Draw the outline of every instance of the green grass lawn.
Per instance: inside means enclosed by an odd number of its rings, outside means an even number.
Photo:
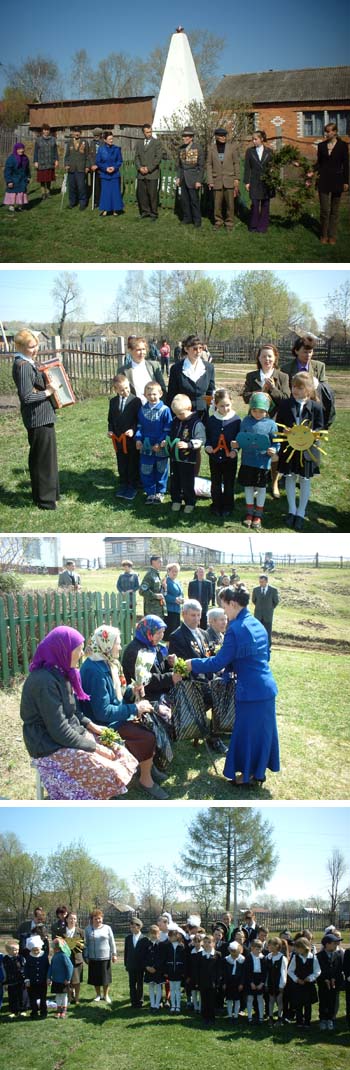
[[[320,1033],[317,1018],[317,1005],[313,1009],[313,1021],[310,1031],[306,1033],[297,1030],[296,1026],[248,1026],[246,1016],[239,1018],[238,1025],[234,1027],[224,1012],[217,1017],[215,1027],[208,1031],[203,1029],[200,1018],[184,1011],[174,1019],[167,1010],[151,1013],[147,995],[143,1009],[136,1011],[130,1008],[125,970],[119,963],[114,968],[111,991],[112,1005],[93,1003],[94,989],[83,982],[80,1006],[69,1008],[66,1020],[54,1020],[54,1010],[50,1010],[46,1021],[25,1019],[9,1021],[5,1007],[1,1013],[3,1041],[0,1057],[0,1070],[8,1070],[9,1066],[22,1070],[88,1070],[144,1070],[150,1066],[154,1070],[183,1070],[190,1066],[194,1069],[231,1070],[233,1064],[241,1070],[252,1070],[257,1065],[263,1070],[341,1070],[348,1065],[350,1035],[345,1020],[345,1002],[342,994],[336,1032]]]
[[[163,505],[146,507],[141,490],[132,504],[128,504],[116,498],[118,482],[114,451],[106,433],[108,398],[99,397],[86,400],[62,411],[57,419],[57,438],[62,499],[56,511],[47,514],[33,507],[29,486],[27,437],[18,410],[9,410],[0,416],[0,444],[2,460],[0,483],[2,531],[20,531],[81,532],[85,531],[138,532],[167,532],[176,530],[184,534],[191,531],[216,533],[218,526],[225,532],[241,531],[245,513],[244,490],[237,484],[236,508],[233,517],[219,521],[210,513],[210,500],[198,500],[195,512],[190,517],[172,513],[169,494]],[[305,532],[333,532],[349,531],[350,515],[348,429],[348,413],[341,409],[331,430],[320,477],[313,478]],[[268,492],[264,516],[264,528],[269,532],[286,530],[287,499],[283,491],[280,500],[273,500]],[[203,453],[201,475],[209,476],[208,457]],[[242,399],[237,397],[234,404],[241,416],[246,412]],[[220,372],[218,382],[225,380],[225,372]]]
[[[174,743],[174,757],[165,786],[170,800],[212,800],[263,801],[350,798],[349,774],[350,748],[348,721],[348,656],[309,649],[311,642],[306,642],[307,649],[273,648],[271,666],[278,684],[277,715],[281,754],[281,770],[279,774],[267,773],[267,780],[262,789],[233,788],[223,776],[224,758],[209,753],[204,741],[194,747],[191,742]],[[19,711],[21,684],[17,677],[12,687],[2,691],[2,718],[0,724],[0,795],[7,799],[32,799],[36,796],[35,775],[23,743]],[[124,800],[146,802],[138,782],[132,782],[126,796],[122,796],[115,805],[122,805]],[[341,755],[341,761],[337,763],[336,783],[334,775],[334,763],[330,759],[335,739]]]
[[[246,194],[241,203],[241,218],[237,218],[233,234],[224,231],[216,232],[210,220],[205,217],[201,230],[181,227],[177,217],[171,209],[160,209],[158,224],[152,227],[148,220],[140,221],[137,205],[127,205],[124,214],[117,218],[101,218],[97,209],[92,213],[90,204],[85,212],[67,210],[67,194],[61,211],[61,196],[59,188],[48,201],[41,202],[39,185],[33,183],[29,192],[29,209],[21,213],[11,213],[3,206],[0,217],[0,249],[2,262],[28,263],[64,262],[115,263],[252,263],[306,262],[333,263],[348,261],[350,229],[346,197],[342,200],[337,246],[321,245],[319,239],[319,208],[317,196],[311,198],[309,211],[298,224],[290,226],[283,218],[283,208],[277,197],[271,204],[271,227],[266,235],[250,234],[247,227],[247,205]]]

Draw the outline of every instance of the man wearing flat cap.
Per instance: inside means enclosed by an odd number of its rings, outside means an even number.
[[[229,231],[233,229],[234,221],[234,200],[239,191],[239,184],[240,168],[238,151],[234,142],[228,140],[228,131],[223,127],[218,127],[214,132],[214,139],[209,148],[207,160],[207,180],[209,189],[214,190],[214,207],[215,229],[219,229],[224,226]]]
[[[192,224],[196,227],[201,227],[200,191],[203,180],[204,166],[204,150],[195,139],[194,129],[188,126],[183,130],[182,143],[179,150],[178,163],[178,176],[175,184],[181,188],[181,198],[183,214],[182,224]]]

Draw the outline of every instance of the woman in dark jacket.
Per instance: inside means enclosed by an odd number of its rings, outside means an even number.
[[[185,354],[184,358],[175,362],[170,368],[167,402],[170,407],[176,394],[184,394],[190,398],[193,411],[197,412],[201,419],[205,421],[208,409],[208,405],[215,389],[215,372],[213,364],[203,358],[203,344],[197,335],[190,335],[183,341],[183,347]]]
[[[253,147],[248,149],[245,156],[244,181],[245,187],[249,193],[252,204],[251,216],[248,230],[263,233],[267,232],[269,221],[269,206],[271,194],[269,187],[265,183],[264,178],[268,165],[272,159],[272,150],[266,146],[266,135],[265,131],[257,130],[252,137]]]
[[[161,696],[171,691],[176,683],[180,682],[181,676],[171,670],[175,659],[174,655],[167,655],[166,648],[161,645],[166,626],[165,622],[160,618],[153,615],[148,615],[140,621],[135,632],[134,639],[128,644],[123,653],[122,663],[127,683],[136,678],[138,669],[136,665],[138,654],[145,651],[150,652],[149,667],[146,674],[150,677],[144,687],[146,697],[150,700],[160,700]]]
[[[243,398],[248,405],[252,394],[257,391],[269,393],[270,401],[269,415],[273,417],[280,401],[290,397],[289,375],[279,369],[279,352],[275,345],[261,345],[256,357],[257,371],[248,371],[243,389]],[[279,497],[278,480],[278,458],[272,458],[271,465],[272,492],[274,497]]]
[[[16,385],[20,401],[22,420],[27,431],[30,448],[29,453],[29,468],[33,502],[39,509],[54,510],[59,496],[55,424],[56,416],[52,401],[53,387],[46,387],[43,373],[39,371],[36,365],[39,349],[38,339],[32,331],[24,328],[15,335],[16,350],[12,371],[13,378]]]
[[[317,147],[317,161],[315,168],[318,178],[318,190],[320,205],[321,243],[335,245],[336,241],[337,225],[341,194],[349,190],[349,154],[348,145],[337,136],[337,128],[335,123],[328,123],[324,128],[325,141],[319,143]]]
[[[82,703],[82,707],[87,715],[91,715],[96,723],[116,730],[125,742],[127,748],[140,764],[140,784],[152,798],[163,799],[168,797],[154,780],[158,772],[153,765],[156,743],[154,734],[141,723],[142,715],[152,710],[149,700],[141,699],[142,687],[128,687],[123,696],[122,687],[126,682],[118,659],[121,646],[120,630],[103,624],[95,630],[88,644],[88,655],[81,668],[81,677],[83,685],[89,693],[89,700]]]
[[[67,626],[59,626],[51,631],[39,644],[30,666],[30,671],[23,687],[20,712],[23,723],[23,733],[25,745],[51,798],[60,799],[98,799],[111,798],[126,792],[126,787],[137,769],[137,762],[124,748],[116,744],[110,749],[100,744],[99,739],[102,729],[79,711],[76,699],[83,701],[89,699],[82,686],[78,665],[83,650],[84,638],[78,631]]]
[[[83,977],[84,930],[77,925],[77,915],[72,912],[68,912],[66,919],[64,937],[66,943],[70,950],[70,955],[73,966],[73,974],[70,982],[71,998],[75,1004],[79,1004],[80,987]]]

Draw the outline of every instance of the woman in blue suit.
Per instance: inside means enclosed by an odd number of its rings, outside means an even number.
[[[106,216],[110,212],[116,215],[123,211],[124,206],[121,194],[121,181],[119,172],[122,162],[122,155],[120,147],[113,144],[113,134],[108,130],[103,136],[103,143],[99,148],[96,157],[96,163],[101,181],[101,194],[99,206],[99,211],[102,216]]]
[[[278,689],[268,663],[269,659],[268,637],[265,627],[248,611],[249,593],[243,583],[233,588],[225,588],[220,594],[221,605],[227,616],[229,623],[221,649],[214,657],[193,659],[187,663],[194,675],[216,673],[225,670],[224,676],[234,672],[237,676],[236,695],[236,716],[223,774],[238,786],[252,782],[260,784],[265,781],[266,767],[275,772],[279,771],[279,749],[275,708],[275,699]],[[241,772],[243,778],[236,780],[236,772]]]

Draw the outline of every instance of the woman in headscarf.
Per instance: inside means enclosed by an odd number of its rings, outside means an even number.
[[[12,152],[5,161],[4,175],[6,184],[6,189],[3,204],[9,208],[9,211],[14,212],[16,208],[19,210],[28,205],[27,189],[30,178],[30,167],[29,160],[25,153],[25,147],[23,143],[17,142],[14,146]]]
[[[104,746],[98,741],[103,729],[80,711],[78,701],[89,700],[89,695],[84,691],[78,667],[84,644],[84,637],[73,628],[63,625],[52,630],[39,644],[29,668],[29,674],[23,686],[20,711],[23,722],[23,733],[25,745],[37,769],[51,799],[107,799],[126,793],[126,787],[137,769],[136,759],[124,748],[115,743],[111,749]]]
[[[175,684],[181,681],[182,677],[178,674],[172,671],[176,655],[168,655],[167,648],[162,642],[166,628],[166,624],[163,619],[154,615],[147,615],[138,623],[133,640],[128,644],[123,653],[122,664],[127,682],[129,682],[136,677],[137,669],[137,660],[142,651],[148,651],[150,655],[147,672],[148,680],[145,684],[144,689],[146,697],[150,700],[161,700],[162,696],[170,692]]]
[[[12,371],[20,402],[22,420],[27,431],[29,446],[29,469],[33,502],[39,509],[56,510],[56,502],[59,496],[59,484],[55,428],[56,415],[52,400],[53,388],[46,385],[44,375],[38,368],[39,343],[36,333],[23,327],[15,336],[14,340],[16,349]]]
[[[95,630],[88,644],[87,657],[81,666],[81,677],[83,685],[89,693],[89,701],[82,701],[82,708],[88,716],[92,716],[95,723],[112,728],[120,734],[131,754],[137,759],[140,767],[140,784],[152,798],[163,799],[168,797],[155,780],[159,775],[153,764],[156,742],[154,734],[141,723],[142,716],[153,709],[148,699],[141,698],[143,687],[127,687],[123,697],[122,688],[126,682],[119,660],[121,641],[119,628],[103,625]]]

